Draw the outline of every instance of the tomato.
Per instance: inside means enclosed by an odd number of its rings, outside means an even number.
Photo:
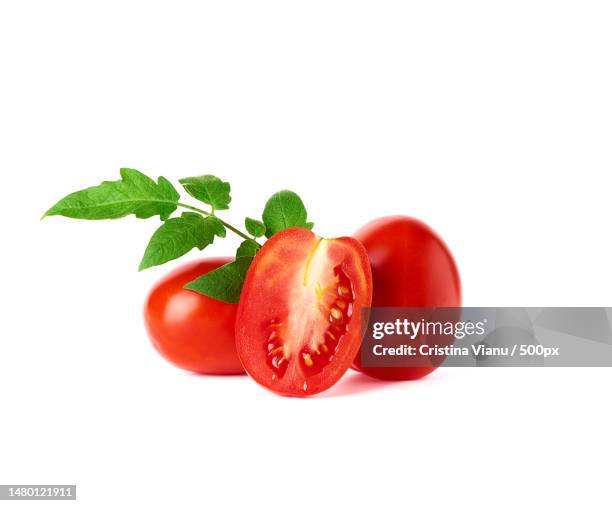
[[[211,258],[203,260],[194,261],[172,271],[154,286],[147,298],[144,310],[144,318],[149,337],[154,346],[162,356],[177,367],[198,373],[217,374],[240,374],[245,373],[236,354],[234,329],[237,305],[219,301],[186,289],[184,285],[198,277],[233,260],[232,258]]]
[[[350,366],[360,346],[362,308],[370,306],[372,289],[371,273],[366,251],[360,243],[352,238],[322,239],[305,228],[289,228],[272,236],[257,254],[246,276],[241,295],[236,322],[236,340],[239,357],[248,374],[263,386],[279,394],[291,396],[303,396],[315,394],[328,388],[338,381]]]
[[[372,220],[353,235],[366,247],[371,264],[373,279],[373,307],[457,307],[461,305],[461,288],[458,270],[449,249],[435,232],[421,221],[405,216],[391,216]],[[361,355],[358,353],[354,365],[356,369],[372,377],[388,380],[418,379],[432,372],[436,367],[416,366],[398,367],[361,367]]]

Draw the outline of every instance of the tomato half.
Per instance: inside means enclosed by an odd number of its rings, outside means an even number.
[[[315,394],[328,388],[338,381],[350,366],[360,346],[362,309],[370,304],[372,291],[371,272],[366,252],[361,244],[353,238],[322,239],[305,228],[289,228],[271,237],[257,254],[247,274],[241,295],[236,322],[236,338],[238,354],[247,373],[260,384],[277,393],[290,396],[303,396]]]
[[[372,307],[457,307],[461,305],[461,288],[459,274],[454,260],[448,248],[442,240],[429,226],[418,220],[404,216],[391,216],[372,220],[353,235],[366,247],[371,264],[373,279]],[[358,353],[354,365],[356,369],[372,377],[388,380],[418,379],[432,372],[437,367],[361,367],[361,355]]]
[[[198,373],[217,374],[243,374],[244,372],[236,352],[234,327],[237,305],[222,302],[184,288],[185,284],[206,273],[232,261],[232,258],[210,258],[189,263],[172,271],[152,288],[146,300],[144,311],[144,318],[149,337],[154,346],[162,356],[177,367]]]

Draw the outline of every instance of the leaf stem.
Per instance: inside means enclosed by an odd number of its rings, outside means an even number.
[[[222,223],[224,227],[233,232],[242,238],[246,240],[252,241],[259,246],[261,246],[256,240],[252,238],[247,235],[223,220],[216,216],[212,213],[202,209],[186,204],[179,202],[176,204],[180,207],[194,211],[202,214],[208,216],[214,216]]]

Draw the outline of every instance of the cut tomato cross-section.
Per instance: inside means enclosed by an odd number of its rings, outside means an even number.
[[[275,235],[267,241],[257,254],[247,274],[241,295],[236,322],[236,341],[239,357],[249,375],[262,385],[282,395],[305,396],[321,392],[336,383],[349,367],[360,346],[362,327],[362,309],[371,303],[372,285],[370,266],[365,250],[359,242],[351,238],[323,239],[304,228],[289,228]]]

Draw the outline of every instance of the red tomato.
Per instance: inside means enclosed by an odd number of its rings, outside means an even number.
[[[240,374],[245,373],[236,354],[234,329],[237,305],[219,301],[186,289],[184,285],[198,277],[233,260],[232,258],[211,258],[189,263],[172,271],[154,286],[147,298],[144,310],[145,323],[151,342],[162,356],[177,367],[198,373],[217,374]]]
[[[353,235],[366,247],[371,264],[373,279],[373,307],[457,307],[461,305],[461,288],[458,270],[449,250],[442,240],[432,229],[422,222],[405,216],[391,216],[372,220]],[[359,352],[354,363],[356,369],[372,377],[388,380],[418,379],[432,372],[437,367],[361,367],[361,356]]]
[[[257,254],[247,274],[241,295],[236,322],[236,335],[238,354],[247,373],[260,384],[277,393],[290,396],[303,396],[315,394],[328,388],[338,381],[350,366],[358,350],[361,340],[361,309],[370,305],[372,289],[371,274],[366,252],[361,244],[353,238],[321,239],[305,228],[289,228],[271,237]]]

